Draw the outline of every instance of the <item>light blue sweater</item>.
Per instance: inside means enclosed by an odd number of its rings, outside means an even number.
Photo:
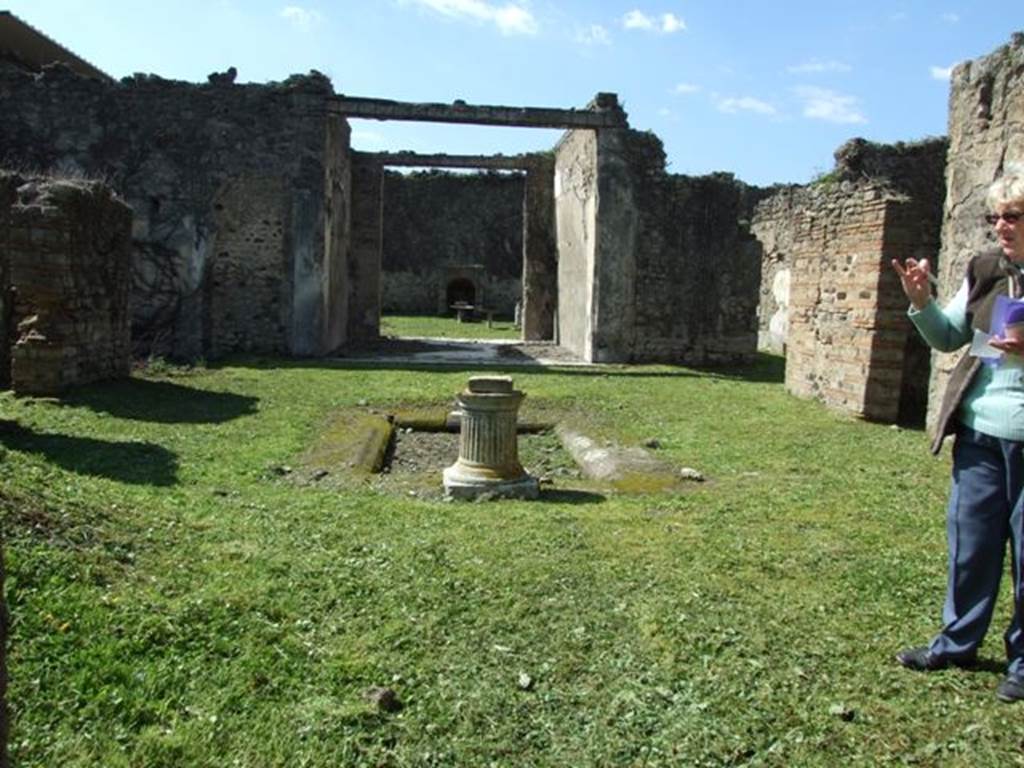
[[[965,426],[994,437],[1024,442],[1024,358],[1013,355],[1004,355],[997,365],[982,364],[961,404],[956,418]],[[966,313],[968,290],[966,281],[958,292],[943,309],[933,299],[921,310],[910,309],[908,315],[926,342],[933,348],[943,352],[951,352],[971,342],[974,334],[967,321]]]

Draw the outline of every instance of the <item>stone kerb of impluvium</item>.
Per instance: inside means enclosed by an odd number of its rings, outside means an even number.
[[[456,401],[461,414],[461,422],[458,460],[442,472],[446,496],[459,499],[476,499],[482,497],[505,497],[535,499],[539,494],[538,480],[527,473],[518,460],[517,427],[518,410],[525,394],[514,389],[511,377],[493,376],[479,376],[470,378],[466,389],[457,395]]]

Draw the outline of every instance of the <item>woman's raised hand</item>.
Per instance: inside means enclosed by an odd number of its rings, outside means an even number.
[[[909,258],[902,264],[894,258],[891,263],[900,278],[903,290],[905,294],[915,308],[919,310],[923,309],[931,299],[930,274],[930,266],[927,259],[918,260]]]

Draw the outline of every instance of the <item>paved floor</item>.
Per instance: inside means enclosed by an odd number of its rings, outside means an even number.
[[[438,339],[417,337],[383,338],[377,341],[361,345],[336,358],[352,362],[376,362],[394,364],[456,365],[545,366],[563,366],[588,367],[593,364],[586,363],[567,350],[549,342],[526,342],[511,340]]]

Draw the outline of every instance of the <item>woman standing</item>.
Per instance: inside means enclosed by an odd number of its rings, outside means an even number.
[[[1024,339],[996,337],[989,344],[1004,353],[997,365],[984,365],[980,358],[965,354],[950,377],[940,412],[933,452],[937,453],[945,436],[954,434],[952,483],[947,514],[947,534],[949,551],[948,582],[941,630],[927,646],[901,650],[896,657],[903,666],[923,672],[973,664],[990,623],[998,592],[1007,542],[1010,546],[1014,601],[1013,618],[1004,636],[1008,667],[995,695],[1006,702],[1024,701],[1024,582],[1021,563],[1024,558]],[[929,346],[947,353],[970,343],[976,331],[989,333],[994,304],[999,295],[1024,296],[1024,165],[1007,166],[1005,174],[988,188],[989,224],[993,225],[998,247],[971,258],[962,287],[943,309],[931,297],[929,261],[892,261],[912,306],[908,315]]]

